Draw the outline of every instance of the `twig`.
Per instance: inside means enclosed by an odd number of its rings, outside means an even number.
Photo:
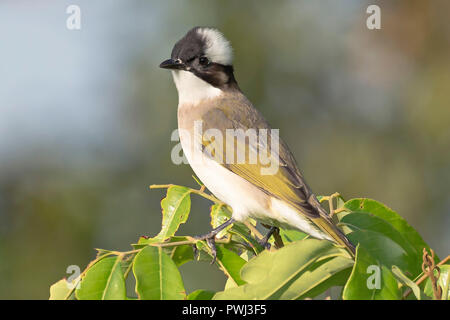
[[[329,207],[330,214],[329,212],[330,217],[332,217],[336,212],[333,206],[333,199],[334,199],[341,196],[340,195],[338,192],[336,192],[329,196],[324,196],[320,199],[320,203],[324,201],[328,201]]]
[[[248,221],[245,221],[244,224],[258,239],[263,239],[264,237],[255,227],[255,226]]]
[[[218,204],[227,205],[215,197],[203,191],[205,190],[204,186],[203,185],[200,189],[200,190],[189,188],[188,188],[190,193],[193,193],[201,196],[209,200]],[[170,184],[163,184],[159,185],[150,185],[149,188],[152,189],[165,189],[169,188],[173,186],[177,186],[178,185]]]
[[[415,285],[420,285],[422,282],[428,278],[428,274],[424,273],[415,283],[417,284]],[[441,261],[436,265],[438,267],[442,265],[443,265],[450,260],[450,255],[449,255]],[[403,298],[403,299],[407,298],[407,297],[412,291],[412,289],[409,289],[404,293]]]
[[[423,258],[422,269],[425,274],[430,278],[432,286],[434,298],[437,300],[441,300],[442,293],[442,289],[437,282],[440,276],[440,268],[435,265],[434,256],[435,258],[434,252],[431,248],[430,250],[431,254],[431,256],[430,256],[425,248],[423,250]],[[434,274],[434,270],[437,270],[438,274],[437,278]]]
[[[124,273],[124,278],[127,279],[128,275],[132,268],[133,264],[133,262],[131,261],[128,266]]]

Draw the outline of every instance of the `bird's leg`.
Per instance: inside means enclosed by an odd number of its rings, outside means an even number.
[[[284,244],[282,239],[280,235],[280,229],[278,228],[276,228],[273,234],[275,248],[278,249],[284,247]]]
[[[261,239],[257,239],[258,243],[265,248],[265,249],[270,250],[271,245],[270,244],[268,241],[270,238],[274,233],[279,231],[279,229],[277,227],[273,226],[271,226],[267,234]]]
[[[211,250],[211,254],[213,258],[212,262],[210,263],[213,264],[216,260],[217,252],[215,244],[215,238],[218,233],[236,221],[232,218],[231,218],[221,225],[217,227],[210,232],[206,234],[199,236],[192,237],[197,240],[205,240]]]
[[[193,254],[194,260],[197,260],[199,255],[198,254],[198,249],[195,243],[193,245],[192,243],[193,250]]]

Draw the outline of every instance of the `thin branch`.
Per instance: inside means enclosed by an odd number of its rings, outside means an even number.
[[[218,204],[227,205],[215,197],[209,194],[204,191],[206,189],[203,187],[201,187],[200,190],[189,188],[190,193],[193,193],[201,196],[209,200]],[[149,188],[152,189],[165,189],[169,188],[173,186],[177,186],[179,185],[169,184],[163,184],[159,185],[150,185]]]
[[[421,277],[416,281],[416,285],[420,285],[422,282],[428,278],[428,274],[423,274],[422,277]],[[444,264],[450,260],[450,255],[448,256],[436,265],[438,267]],[[407,297],[412,291],[412,289],[408,289],[403,296],[403,299],[407,298]]]
[[[327,201],[329,205],[329,216],[332,217],[336,212],[337,214],[337,208],[335,211],[333,204],[333,200],[341,196],[338,192],[336,192],[329,196],[324,196],[320,199],[320,203],[324,202],[322,201]]]
[[[244,224],[258,239],[263,239],[264,237],[256,228],[255,226],[248,221],[245,221]]]

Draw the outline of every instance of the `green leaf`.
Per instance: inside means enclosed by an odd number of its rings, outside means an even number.
[[[206,261],[211,262],[211,253],[209,247],[206,243],[207,242],[203,240],[195,243],[195,245],[197,249],[197,257],[196,261]]]
[[[306,239],[288,244],[284,247],[275,251],[265,251],[248,262],[241,270],[241,277],[247,284],[225,290],[216,294],[213,299],[297,299],[301,294],[306,294],[335,274],[342,270],[351,266],[352,261],[345,252],[328,241],[312,239]],[[328,259],[338,257],[343,258],[338,260]],[[320,261],[324,261],[317,265]]]
[[[350,267],[334,273],[333,275],[309,290],[309,291],[297,298],[300,300],[307,298],[315,298],[320,294],[333,287],[339,286],[343,287],[347,281],[351,273],[352,268]],[[354,261],[351,261],[353,266]]]
[[[450,300],[450,265],[441,265],[440,267],[439,265],[440,271],[441,271],[440,276],[437,282],[438,284],[442,289],[442,299],[445,300]],[[424,290],[424,291],[427,296],[434,298],[434,296],[431,281],[428,277],[425,283]],[[437,273],[435,270],[435,274],[437,277]]]
[[[244,250],[239,256],[247,262],[252,258],[256,256],[255,255],[253,252],[254,251]],[[224,290],[225,290],[236,287],[238,286],[235,281],[231,278],[228,278],[225,284]]]
[[[216,258],[216,263],[219,267],[229,279],[228,280],[234,285],[241,285],[245,283],[241,278],[240,273],[242,266],[248,263],[236,253],[224,247],[221,243],[220,245],[216,245],[216,249],[217,253]],[[202,253],[206,253],[211,259],[211,251],[205,241],[200,241],[196,243],[199,252],[199,256],[200,260],[205,260],[205,257],[202,258]]]
[[[347,257],[337,256],[324,260],[316,262],[302,273],[299,277],[292,281],[287,290],[283,292],[278,299],[303,299],[307,297],[313,298],[333,286],[340,285],[344,285],[347,278],[343,279],[341,271],[347,271],[344,273],[348,276],[353,265],[354,261]],[[334,277],[339,273],[340,277]],[[277,298],[275,296],[271,298]]]
[[[200,289],[191,293],[187,296],[187,300],[212,300],[213,297],[215,293],[214,291]]]
[[[68,295],[72,290],[71,283],[69,282],[65,279],[61,279],[50,287],[50,295],[49,300],[65,300]],[[72,286],[74,286],[76,280],[72,281]]]
[[[136,281],[136,289],[139,299],[144,300],[180,300],[185,298],[186,294],[181,276],[177,267],[170,257],[165,254],[161,247],[147,246],[139,252],[135,258],[133,266],[133,271]]]
[[[287,243],[296,241],[304,239],[309,236],[307,234],[297,230],[291,229],[280,229],[280,235],[283,241],[283,243]]]
[[[251,251],[247,250],[244,250],[240,255],[241,258],[243,259],[247,262],[256,255]]]
[[[254,253],[258,254],[263,251],[265,250],[251,234],[249,230],[244,224],[237,222],[235,222],[229,231],[231,234],[236,236],[243,240],[246,243],[254,250]]]
[[[80,288],[76,290],[76,297],[80,300],[122,300],[126,299],[126,293],[125,282],[121,267],[121,256],[109,257],[102,259],[96,263],[87,271],[80,284]]]
[[[216,262],[226,275],[237,285],[242,285],[246,282],[242,280],[240,274],[241,269],[246,263],[246,261],[234,252],[223,247],[220,244],[217,248],[217,257]]]
[[[162,228],[159,234],[155,237],[153,239],[158,242],[163,241],[168,238],[174,235],[177,230],[181,224],[186,222],[188,218],[190,211],[191,204],[190,193],[190,189],[185,187],[177,186],[172,186],[167,189],[167,194],[165,198],[161,201],[162,212],[163,216],[162,223]]]
[[[179,245],[181,246],[177,246],[164,248],[164,252],[170,256],[176,265],[178,267],[179,267],[185,263],[190,261],[194,259],[193,248],[191,245]]]
[[[175,263],[177,267],[181,266],[181,265],[194,259],[193,250],[193,246],[190,244],[181,244],[183,245],[166,246],[162,247],[164,253],[168,255]],[[138,243],[131,245],[136,249],[140,249],[148,246],[148,244],[158,242],[153,238],[148,238],[140,237]],[[184,236],[173,236],[160,243],[165,243],[165,244],[177,242],[188,241],[189,239]]]
[[[355,229],[362,229],[374,231],[382,234],[389,238],[395,242],[403,248],[409,255],[413,255],[417,258],[417,252],[413,246],[408,241],[401,232],[394,228],[392,224],[385,220],[371,213],[365,212],[361,212],[357,211],[349,214],[340,220],[341,223],[345,223],[347,225],[355,226]]]
[[[396,265],[392,266],[392,272],[397,279],[402,283],[410,288],[416,297],[417,300],[422,300],[422,293],[418,285],[413,281],[406,276]]]
[[[372,257],[368,251],[363,246],[357,245],[356,260],[350,277],[343,290],[343,299],[348,300],[393,300],[400,299],[401,295],[397,282],[391,271],[376,259]]]
[[[352,231],[346,235],[355,245],[359,244],[365,248],[371,255],[382,263],[390,270],[393,264],[399,266],[402,270],[406,270],[411,276],[417,276],[421,271],[421,260],[413,246],[408,242],[406,238],[387,221],[373,214],[365,212],[351,212],[343,217],[340,221],[340,224],[345,226]]]
[[[345,203],[345,208],[351,211],[361,211],[368,212],[383,219],[393,226],[415,249],[420,257],[422,253],[424,248],[430,249],[429,247],[424,241],[418,232],[412,227],[397,213],[383,204],[374,200],[365,198],[359,198],[355,199],[351,199]]]

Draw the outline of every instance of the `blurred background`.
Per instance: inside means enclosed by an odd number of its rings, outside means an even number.
[[[195,186],[190,167],[171,163],[170,153],[175,143],[169,140],[176,125],[177,94],[169,72],[158,68],[158,63],[169,57],[173,44],[193,26],[216,26],[234,45],[236,78],[245,93],[290,146],[308,182],[316,194],[341,193],[345,198],[368,197],[381,201],[401,214],[442,257],[450,254],[450,27],[448,23],[449,1],[239,1],[32,1],[4,0],[0,3],[0,299],[48,299],[50,285],[65,276],[68,265],[79,265],[82,270],[95,255],[94,248],[126,250],[142,235],[154,236],[159,230],[161,221],[160,201],[164,190],[148,190],[149,184],[168,183]],[[201,262],[189,262],[180,269],[187,289],[222,289],[226,279],[217,268]],[[208,231],[208,202],[194,197],[191,217],[178,233],[194,235]],[[381,6],[381,30],[368,30],[366,9],[371,3]],[[81,30],[68,30],[66,9],[72,3],[81,8]]]

